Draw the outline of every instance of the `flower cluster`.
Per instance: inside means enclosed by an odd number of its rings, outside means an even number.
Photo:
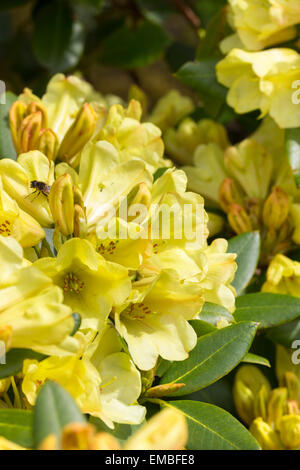
[[[8,406],[10,401],[6,392],[12,382],[17,393],[15,404],[29,409],[34,405],[40,387],[48,380],[53,380],[69,391],[83,412],[100,419],[111,428],[117,423],[140,424],[145,418],[145,409],[138,400],[145,391],[145,374],[153,378],[146,383],[151,387],[159,357],[172,361],[181,361],[187,358],[197,341],[197,336],[189,321],[199,316],[204,302],[213,302],[233,311],[235,303],[235,291],[231,284],[236,268],[235,255],[227,252],[227,241],[219,238],[208,244],[208,220],[202,195],[187,191],[187,178],[184,172],[171,166],[171,162],[164,158],[164,145],[159,127],[175,123],[191,110],[191,101],[175,94],[181,104],[173,111],[173,95],[154,109],[147,122],[141,122],[142,110],[139,101],[131,100],[127,107],[114,100],[100,96],[89,84],[75,76],[68,77],[58,74],[50,80],[45,95],[40,99],[26,89],[10,109],[10,129],[18,156],[16,160],[5,158],[0,161],[1,230],[0,243],[1,270],[0,281],[0,338],[5,344],[7,353],[13,348],[26,348],[37,353],[25,359],[21,373],[4,380],[0,389],[1,406]]]

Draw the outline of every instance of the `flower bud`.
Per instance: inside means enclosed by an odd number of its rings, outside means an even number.
[[[219,188],[219,201],[222,208],[226,213],[230,211],[230,206],[234,203],[236,203],[242,205],[242,197],[240,191],[239,191],[237,186],[233,179],[229,178],[225,178],[227,179],[224,179]]]
[[[84,209],[78,204],[74,204],[74,236],[80,238],[86,238],[88,233],[88,230],[86,217]]]
[[[257,417],[252,423],[249,429],[251,433],[255,438],[258,442],[262,449],[263,450],[282,450],[283,447],[277,434],[268,423],[264,422],[264,421],[261,417]]]
[[[101,433],[97,433],[93,438],[92,437],[89,443],[89,450],[121,450],[120,444],[119,443],[116,438],[108,433],[104,432],[99,432]]]
[[[183,383],[172,383],[168,384],[165,384],[152,387],[147,390],[144,396],[150,398],[156,398],[168,395],[169,394],[175,392],[180,389],[184,387],[186,385]]]
[[[20,148],[21,152],[27,152],[31,150],[37,150],[41,131],[42,127],[42,115],[40,111],[29,115],[22,121],[20,129],[19,140]]]
[[[41,120],[42,127],[43,129],[47,128],[47,113],[45,108],[42,104],[42,103],[37,101],[33,101],[28,105],[27,109],[27,113],[28,115],[31,114],[38,112],[40,112],[42,117],[42,122]]]
[[[68,130],[63,139],[60,146],[58,155],[60,159],[65,161],[71,165],[74,163],[76,156],[92,136],[96,124],[97,116],[93,108],[89,103],[85,103],[79,111],[74,122]]]
[[[257,367],[249,365],[244,366],[240,367],[235,377],[233,392],[233,396],[236,408],[239,415],[244,422],[249,425],[253,420],[255,416],[255,412],[259,410],[258,404],[255,411],[255,401],[263,386],[265,390],[262,393],[266,396],[268,395],[271,389],[270,385],[268,381]]]
[[[50,161],[54,161],[56,157],[59,143],[58,144],[58,139],[54,131],[50,129],[43,129],[40,134],[38,148]]]
[[[268,405],[268,423],[272,425],[276,429],[278,429],[279,423],[283,415],[287,413],[288,409],[287,408],[287,389],[283,387],[277,388],[271,391],[269,400]]]
[[[18,100],[13,103],[9,111],[9,117],[10,129],[14,145],[17,153],[20,153],[21,151],[19,140],[19,133],[21,125],[22,122],[26,114],[26,110],[27,110],[26,104],[21,101]]]
[[[70,175],[66,173],[58,178],[53,184],[50,191],[49,198],[49,204],[53,219],[56,227],[63,235],[67,236],[72,234],[74,230],[74,207],[73,184],[72,179]]]
[[[128,98],[130,103],[132,99],[141,103],[143,114],[144,116],[147,112],[148,108],[148,100],[147,96],[142,89],[135,84],[132,84],[129,90],[129,94]]]
[[[274,187],[271,193],[265,202],[263,209],[263,221],[265,226],[269,228],[275,229],[279,229],[288,216],[290,205],[289,198],[285,191],[278,187]]]
[[[288,449],[292,449],[296,448],[300,446],[300,416],[296,415],[285,415],[281,420],[279,424],[280,437],[282,442]]]
[[[125,443],[124,450],[178,450],[183,449],[187,442],[188,432],[186,420],[183,414],[176,410],[166,408],[154,416],[145,424]]]
[[[247,232],[254,230],[253,229],[250,218],[245,210],[241,205],[235,203],[230,206],[228,214],[228,220],[231,226],[236,233],[239,234]]]
[[[288,398],[289,400],[298,401],[300,396],[300,386],[299,381],[296,375],[296,374],[291,371],[287,371],[284,376],[286,385],[288,392]]]
[[[262,417],[265,422],[267,419],[267,404],[269,393],[269,392],[268,388],[264,385],[262,385],[262,386],[258,393],[254,398],[254,416],[257,417]]]
[[[7,392],[11,384],[11,381],[9,377],[8,378],[0,379],[0,396],[3,393]]]

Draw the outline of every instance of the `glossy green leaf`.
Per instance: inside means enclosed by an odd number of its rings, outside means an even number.
[[[17,349],[12,349],[7,352],[5,359],[5,364],[0,364],[0,379],[14,375],[18,373],[22,370],[23,364],[24,359],[32,359],[41,360],[46,357],[46,356],[29,349],[15,348]]]
[[[196,320],[192,320],[189,322],[194,329],[197,335],[197,337],[204,336],[202,335],[208,334],[216,330],[216,326],[215,326],[210,323],[206,322],[202,320],[194,319]]]
[[[300,338],[300,319],[298,318],[293,321],[282,325],[277,327],[272,328],[267,331],[266,337],[272,341],[277,344],[277,343],[290,348],[293,342]]]
[[[294,128],[285,130],[286,142],[286,146],[288,158],[294,175],[295,181],[298,187],[300,184],[300,128]]]
[[[280,325],[295,319],[300,315],[300,299],[291,296],[269,293],[251,293],[236,298],[236,310],[234,314],[236,321],[251,321],[259,323],[258,328],[268,328]]]
[[[271,367],[269,360],[261,356],[251,353],[247,353],[243,359],[242,362],[254,364],[261,365],[268,367]]]
[[[188,358],[184,361],[174,362],[171,368],[168,369],[161,379],[160,384],[173,383],[185,383],[185,387],[169,395],[170,396],[176,396],[185,395],[208,386],[231,371],[243,358],[248,351],[250,347],[255,334],[257,325],[251,322],[241,322],[241,323],[226,327],[200,337],[195,347],[190,353]]]
[[[199,95],[204,104],[207,114],[213,117],[217,116],[221,109],[226,97],[226,89],[221,85],[217,81],[215,68],[218,61],[218,58],[210,57],[201,60],[201,61],[188,62],[181,67],[176,74],[177,78],[185,84],[195,90]]]
[[[210,404],[195,401],[185,400],[177,401],[161,402],[161,405],[172,409],[176,409],[182,412],[187,419],[188,427],[188,439],[187,448],[193,450],[259,450],[259,445],[250,433],[241,423],[225,410]]]
[[[33,448],[33,414],[30,410],[7,409],[0,409],[0,435],[13,442],[17,444],[26,448]]]
[[[47,3],[39,8],[35,20],[35,27],[33,35],[33,51],[39,63],[53,72],[63,72],[75,66],[78,62],[83,52],[84,46],[84,36],[83,27],[81,23],[73,19],[72,11],[67,2],[61,2],[56,0],[53,2]]]
[[[148,65],[160,57],[170,43],[170,39],[168,35],[161,26],[150,21],[143,21],[131,28],[125,25],[115,31],[104,40],[102,52],[100,59],[102,63],[129,69]]]
[[[215,326],[216,326],[218,322],[224,318],[229,322],[231,323],[235,321],[234,317],[223,307],[214,303],[206,302],[203,306],[201,311],[199,315],[199,318],[204,321],[210,323]]]
[[[36,449],[44,439],[50,434],[55,434],[60,440],[62,428],[67,424],[77,422],[81,423],[85,422],[85,419],[71,395],[62,387],[58,384],[54,382],[48,381],[42,387],[37,397],[34,413],[34,441]]]
[[[10,92],[6,92],[6,104],[0,104],[0,158],[7,158],[16,159],[16,152],[13,143],[9,127],[9,109],[15,100],[16,102],[17,96]]]
[[[237,236],[229,240],[227,252],[237,254],[236,262],[238,267],[232,284],[235,288],[238,295],[240,294],[250,281],[256,270],[260,252],[260,237],[259,232],[249,232]]]

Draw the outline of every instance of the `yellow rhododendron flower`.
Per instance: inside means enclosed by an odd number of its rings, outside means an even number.
[[[201,119],[198,123],[190,118],[185,118],[180,123],[177,128],[169,128],[164,135],[164,140],[166,147],[166,153],[180,163],[187,165],[192,163],[194,154],[199,146],[213,143],[218,145],[221,149],[225,150],[230,145],[225,127],[218,123],[210,119]]]
[[[31,247],[36,245],[45,237],[45,233],[40,225],[32,216],[20,209],[16,201],[9,196],[3,188],[2,180],[0,176],[0,235],[5,237],[10,236],[14,237],[21,245],[23,247]]]
[[[121,305],[130,294],[131,285],[127,269],[115,263],[106,261],[102,256],[95,251],[91,243],[86,240],[82,240],[77,238],[73,238],[65,243],[58,252],[57,258],[52,258],[48,257],[37,260],[33,265],[52,278],[54,283],[62,288],[64,293],[64,302],[71,307],[73,312],[77,312],[86,317],[94,317],[98,319],[99,323],[99,327],[102,327],[113,306]]]
[[[192,100],[190,97],[184,96],[177,90],[171,90],[158,101],[155,106],[148,118],[151,122],[157,126],[164,132],[170,127],[174,126],[183,118],[194,111],[194,105]]]
[[[227,102],[238,113],[246,113],[258,109],[261,111],[261,117],[265,116],[268,112],[280,128],[292,128],[300,126],[300,109],[298,105],[294,103],[293,96],[293,83],[299,78],[300,68],[300,56],[295,50],[284,48],[275,48],[259,52],[249,52],[239,49],[234,49],[222,60],[217,64],[216,69],[217,75],[219,82],[230,89],[227,96]]]
[[[28,348],[46,354],[64,354],[69,351],[77,351],[77,339],[68,337],[74,327],[74,322],[71,316],[71,309],[63,304],[63,294],[61,289],[53,284],[51,278],[37,269],[24,259],[21,246],[11,237],[0,237],[0,255],[1,263],[0,286],[0,338],[6,344],[6,348]]]
[[[0,176],[2,180],[3,188],[8,194],[13,199],[17,202],[20,208],[29,214],[39,222],[44,227],[50,227],[53,223],[47,197],[46,195],[32,187],[32,182],[37,181],[45,184],[50,187],[54,180],[54,166],[53,162],[49,162],[48,158],[39,151],[32,151],[19,155],[17,161],[9,159],[2,159],[0,162]]]
[[[133,157],[141,158],[145,162],[148,169],[152,172],[161,167],[170,166],[170,161],[163,158],[164,146],[161,136],[161,129],[151,122],[140,122],[142,114],[142,109],[139,101],[131,100],[127,109],[118,104],[111,106],[108,112],[107,118],[105,123],[93,140],[95,141],[104,140],[110,142],[118,150],[120,163],[126,162]]]
[[[268,268],[267,273],[267,279],[262,288],[262,292],[270,292],[291,295],[296,297],[300,297],[300,262],[292,260],[286,256],[279,254],[274,257]]]
[[[41,361],[29,360],[24,360],[22,389],[30,405],[34,404],[38,390],[47,379],[54,380],[59,383],[70,392],[83,413],[88,413],[103,420],[108,426],[113,428],[113,423],[140,424],[144,419],[146,409],[136,403],[141,391],[141,379],[140,374],[127,354],[123,352],[115,330],[108,325],[101,336],[96,335],[83,354],[66,357],[52,356]]]
[[[229,21],[231,26],[236,30],[235,34],[224,39],[221,43],[221,50],[225,53],[233,47],[240,47],[240,43],[246,49],[252,51],[260,50],[273,45],[286,42],[296,37],[297,31],[295,27],[300,21],[300,9],[299,2],[295,0],[229,0]]]

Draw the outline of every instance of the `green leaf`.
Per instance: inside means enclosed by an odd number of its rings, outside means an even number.
[[[280,325],[295,319],[300,315],[300,299],[291,296],[271,293],[250,293],[236,298],[236,309],[234,314],[236,321],[251,321],[259,323],[258,328],[268,328]]]
[[[226,88],[217,82],[215,67],[218,59],[213,57],[209,57],[201,60],[201,61],[188,62],[181,67],[176,74],[177,78],[181,80],[186,85],[198,92],[201,98],[204,103],[207,114],[212,117],[216,117],[220,111],[226,97]]]
[[[216,326],[218,322],[224,318],[228,320],[231,323],[235,321],[234,317],[223,307],[219,305],[213,303],[207,302],[206,301],[199,315],[200,319],[211,324]]]
[[[111,65],[128,69],[140,67],[148,65],[162,56],[165,50],[170,43],[170,38],[161,26],[150,21],[142,21],[134,28],[129,28],[128,25],[125,25],[115,31],[104,40],[102,52],[100,59],[105,65]]]
[[[286,347],[290,348],[293,342],[300,338],[300,319],[298,318],[293,321],[277,327],[272,328],[267,331],[266,337],[276,344],[280,344]]]
[[[300,128],[294,128],[285,130],[286,142],[286,146],[288,158],[293,172],[296,184],[298,187],[300,184]]]
[[[240,294],[250,281],[256,270],[260,252],[260,237],[259,232],[247,232],[249,233],[244,233],[233,238],[228,241],[228,246],[227,253],[237,253],[236,262],[238,266],[234,279],[232,283],[236,290],[238,295]]]
[[[72,397],[65,389],[55,382],[47,381],[38,394],[34,411],[34,439],[35,447],[36,449],[49,434],[55,434],[60,441],[62,428],[70,423],[82,423],[86,422],[84,418]]]
[[[260,449],[256,441],[246,428],[236,419],[226,411],[220,408],[210,404],[195,401],[185,400],[180,401],[175,401],[165,402],[161,401],[162,406],[173,409],[177,409],[183,413],[187,420],[188,426],[188,439],[187,448],[191,450],[258,450]]]
[[[247,353],[243,359],[242,362],[254,364],[261,365],[268,367],[271,367],[269,360],[261,356],[251,353]]]
[[[17,96],[10,92],[6,92],[6,104],[0,104],[0,159],[5,158],[10,158],[15,160],[17,155],[14,147],[10,131],[9,124],[9,109],[15,100],[16,102]]]
[[[185,383],[185,387],[177,391],[170,394],[169,396],[176,396],[185,395],[208,386],[231,371],[243,358],[249,349],[255,334],[257,325],[251,322],[244,322],[220,329],[200,337],[194,349],[190,352],[189,356],[185,361],[175,362],[173,364],[162,377],[160,384],[175,383]]]
[[[198,49],[196,56],[198,60],[202,58],[209,57],[215,54],[220,54],[219,45],[221,40],[224,35],[225,28],[227,23],[227,11],[225,7],[222,7],[212,16],[209,22],[207,27],[205,36]]]
[[[79,313],[75,312],[71,314],[74,320],[74,326],[72,332],[71,331],[70,336],[74,336],[76,332],[77,332],[81,325],[81,315]]]
[[[197,337],[204,336],[202,335],[208,334],[216,330],[216,326],[212,325],[212,324],[202,320],[194,319],[196,320],[192,320],[189,322],[195,331],[197,335]]]
[[[33,42],[33,51],[39,63],[53,72],[63,72],[75,66],[78,62],[83,52],[84,46],[84,35],[82,23],[73,20],[72,10],[66,2],[56,1],[48,3],[39,8],[35,18],[35,27],[32,40]]]
[[[33,448],[33,413],[27,410],[7,409],[0,409],[0,435],[13,442],[17,444],[26,448]]]
[[[41,360],[47,357],[30,349],[15,348],[17,349],[10,349],[6,355],[5,361],[5,365],[0,363],[0,379],[14,375],[18,373],[22,370],[23,364],[24,359],[32,359]]]

